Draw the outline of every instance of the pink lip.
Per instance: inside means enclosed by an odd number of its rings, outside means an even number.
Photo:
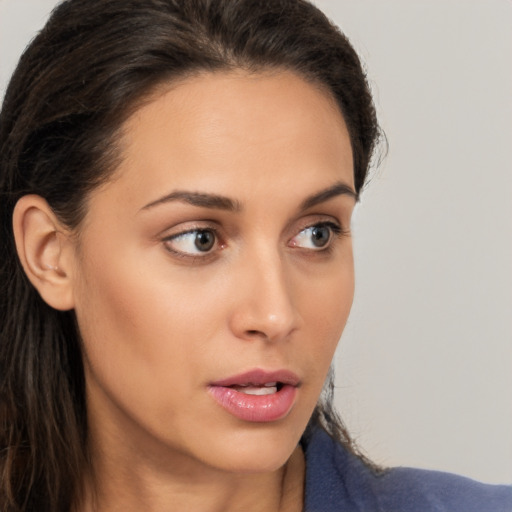
[[[216,402],[234,416],[245,421],[254,422],[269,422],[278,420],[286,416],[293,406],[300,380],[294,373],[287,370],[281,370],[268,372],[260,369],[257,369],[214,382],[208,386],[208,391]],[[276,382],[280,384],[278,391],[268,395],[249,395],[228,386],[245,386],[249,385],[260,386],[272,382]]]
[[[246,385],[250,384],[257,385],[263,385],[270,382],[279,382],[283,384],[287,384],[293,386],[297,386],[301,380],[292,372],[287,370],[267,371],[260,369],[255,369],[244,373],[213,382],[211,386],[222,386],[226,387],[236,385]]]

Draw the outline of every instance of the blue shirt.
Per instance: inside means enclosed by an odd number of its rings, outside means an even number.
[[[307,441],[303,441],[306,463],[305,498],[304,512],[512,512],[512,486],[483,484],[464,477],[441,472],[407,468],[395,468],[387,470],[382,474],[377,474],[322,430],[317,428]]]

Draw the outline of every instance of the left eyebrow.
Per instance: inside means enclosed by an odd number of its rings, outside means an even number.
[[[342,195],[347,195],[353,198],[357,202],[359,197],[357,193],[348,185],[342,182],[338,182],[333,185],[305,199],[300,206],[300,210],[306,210],[312,207],[327,201],[337,196]]]

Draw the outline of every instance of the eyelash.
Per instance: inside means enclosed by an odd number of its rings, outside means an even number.
[[[195,227],[172,235],[163,239],[164,244],[167,251],[180,258],[192,260],[200,260],[205,261],[210,257],[214,256],[217,251],[226,247],[226,243],[223,243],[218,231],[215,227],[209,226],[205,227]],[[319,229],[326,227],[330,229],[329,238],[325,245],[317,248],[302,248],[312,253],[318,253],[329,254],[333,249],[333,242],[334,238],[340,238],[348,234],[339,224],[329,221],[321,221],[303,227],[290,241],[292,247],[301,248],[299,245],[291,243],[292,240],[295,239],[308,230]],[[199,233],[212,233],[214,238],[212,249],[195,253],[174,249],[170,244],[189,235],[195,234],[195,239],[190,242],[195,244]]]

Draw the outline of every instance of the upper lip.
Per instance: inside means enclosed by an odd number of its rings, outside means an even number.
[[[222,387],[251,385],[258,386],[262,386],[268,383],[277,382],[294,386],[298,386],[300,382],[299,377],[291,371],[283,369],[272,371],[268,371],[261,369],[254,369],[249,371],[210,383],[213,386],[222,386]]]

